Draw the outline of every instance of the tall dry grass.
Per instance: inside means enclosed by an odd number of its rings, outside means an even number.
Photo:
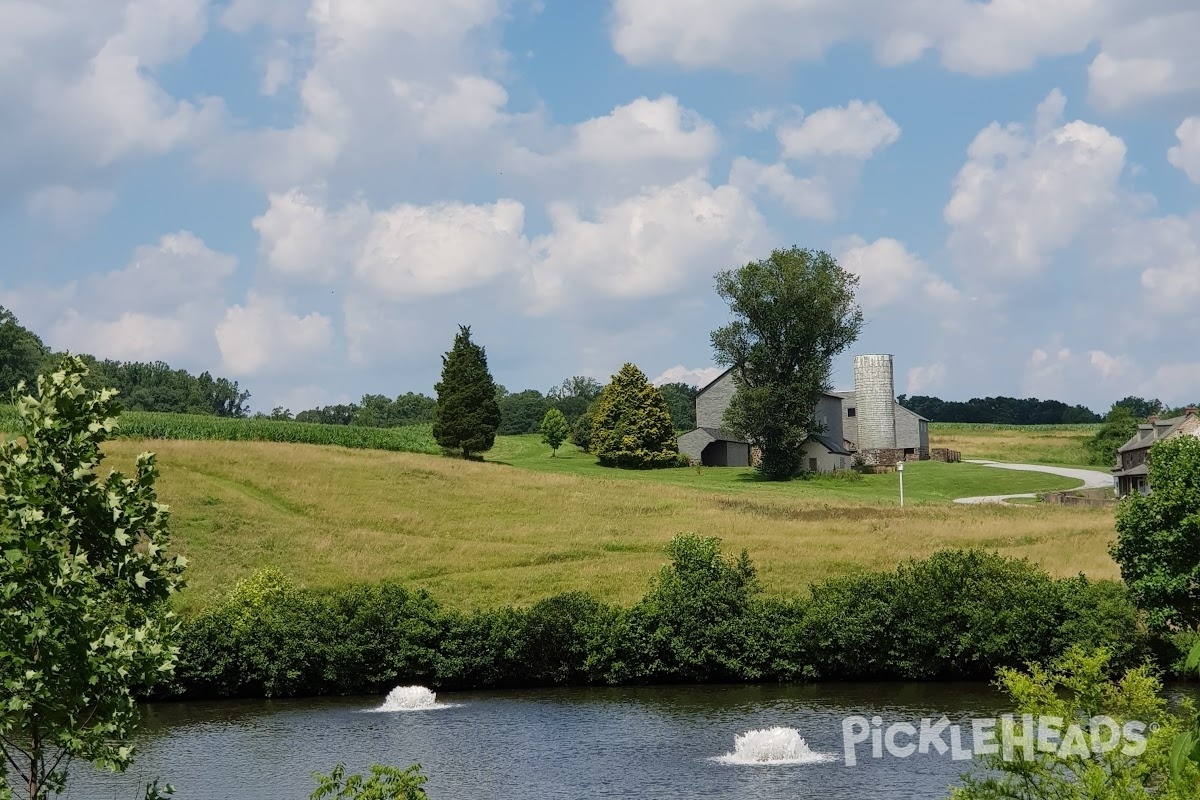
[[[313,588],[388,578],[427,588],[444,603],[464,608],[527,603],[558,592],[586,590],[607,601],[630,602],[643,595],[648,580],[665,561],[661,548],[680,531],[720,536],[728,550],[748,549],[769,592],[781,595],[803,594],[810,581],[853,570],[889,568],[905,558],[925,556],[940,548],[982,547],[1033,559],[1055,574],[1113,577],[1117,572],[1106,551],[1113,532],[1112,512],[1052,507],[964,507],[945,505],[909,507],[814,497],[748,484],[743,492],[707,492],[686,486],[531,471],[510,466],[408,454],[284,444],[154,441],[162,470],[160,497],[173,506],[175,541],[193,563],[181,606],[205,605],[257,567],[273,564]],[[120,440],[107,445],[113,466],[128,468],[145,443]]]

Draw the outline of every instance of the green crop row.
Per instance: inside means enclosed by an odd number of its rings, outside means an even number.
[[[359,449],[370,449],[435,454],[440,452],[429,425],[388,428],[377,428],[257,419],[244,419],[168,413],[127,411],[121,414],[117,436],[127,438],[189,440],[254,441],[327,445]],[[14,408],[0,405],[0,432],[14,432],[17,427],[17,418]]]
[[[410,426],[391,428],[378,428],[258,419],[243,419],[150,412],[126,412],[121,415],[118,435],[133,438],[159,439],[246,441],[259,441],[329,445],[354,448],[437,454],[440,450],[433,439],[430,426]]]
[[[1081,432],[1088,433],[1095,432],[1101,427],[1101,423],[1043,424],[1022,425],[1016,424],[941,422],[930,422],[930,430],[937,433],[980,431],[1011,430],[1025,432]]]

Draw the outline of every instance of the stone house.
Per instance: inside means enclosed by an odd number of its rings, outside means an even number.
[[[1151,447],[1154,443],[1182,435],[1200,436],[1200,418],[1195,407],[1188,407],[1182,416],[1166,419],[1151,416],[1147,423],[1141,423],[1132,438],[1118,449],[1118,462],[1113,470],[1118,496],[1124,497],[1136,491],[1145,494],[1149,493],[1148,455]]]
[[[750,466],[752,462],[752,444],[721,427],[723,416],[736,391],[732,367],[698,391],[695,399],[696,423],[698,428],[678,437],[679,450],[694,462],[710,466]],[[826,394],[819,401],[816,418],[824,427],[824,431],[810,435],[804,454],[805,469],[814,472],[827,472],[849,468],[851,454],[845,446],[842,428],[842,398],[833,394]]]
[[[906,461],[919,460],[926,460],[930,459],[929,420],[895,402],[893,409],[895,424],[895,446]],[[857,450],[858,436],[858,411],[854,391],[833,392],[842,399],[842,424],[847,449],[853,451]]]

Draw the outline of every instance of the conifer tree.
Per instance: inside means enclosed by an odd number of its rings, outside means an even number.
[[[677,462],[678,449],[669,410],[659,390],[648,382],[644,373],[631,363],[626,363],[605,388],[597,400],[592,414],[591,443],[590,450],[598,456],[601,465],[628,468],[647,468],[671,466]]]
[[[440,447],[461,451],[464,459],[492,448],[501,419],[500,409],[496,399],[496,386],[488,369],[484,348],[470,341],[470,326],[460,326],[452,348],[443,358],[441,381],[436,385],[437,403],[433,428],[433,434]]]

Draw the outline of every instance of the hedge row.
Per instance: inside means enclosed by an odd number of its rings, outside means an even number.
[[[653,580],[645,597],[629,609],[606,605],[582,593],[559,595],[524,609],[506,608],[468,614],[440,607],[428,594],[393,583],[355,586],[330,592],[303,591],[276,572],[263,572],[238,586],[221,605],[182,622],[180,664],[164,695],[188,697],[273,696],[370,693],[412,683],[450,689],[592,684],[878,679],[992,679],[997,668],[1053,659],[1072,645],[1110,648],[1119,667],[1144,658],[1147,642],[1121,583],[1053,578],[1029,562],[978,551],[944,551],[889,572],[865,573],[814,584],[809,598],[789,601],[763,598],[750,560],[724,558],[717,540],[682,535],[668,546],[671,563]]]

